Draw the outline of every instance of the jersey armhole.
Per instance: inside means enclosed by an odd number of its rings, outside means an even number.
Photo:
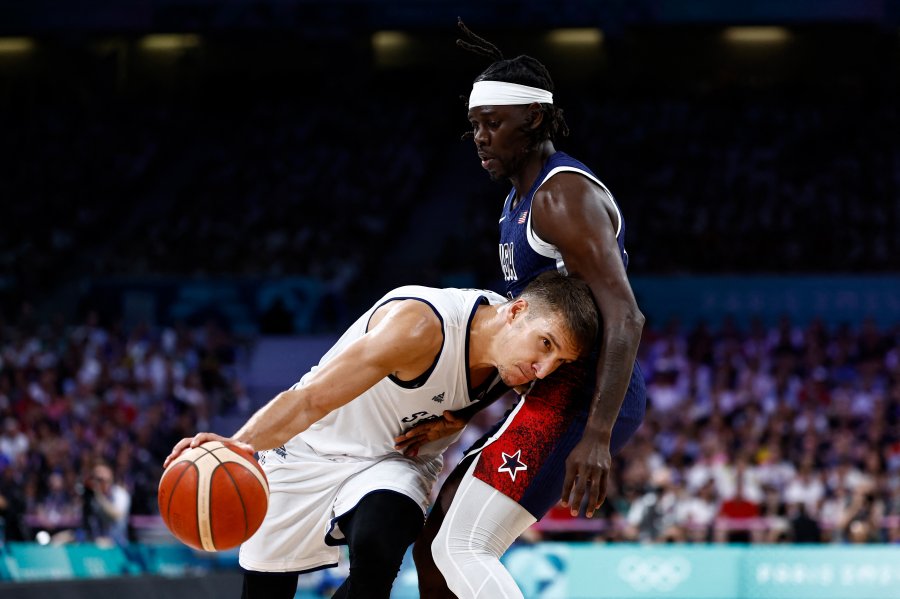
[[[369,330],[372,315],[380,308],[389,303],[395,301],[414,300],[424,303],[432,310],[439,320],[441,325],[442,339],[441,346],[434,360],[427,370],[412,380],[406,381],[400,379],[390,374],[387,378],[400,387],[407,389],[413,389],[418,388],[425,384],[440,360],[446,339],[445,326],[444,320],[442,316],[434,305],[428,301],[422,298],[409,296],[390,298],[374,307],[366,324],[366,334]]]
[[[551,169],[535,190],[535,194],[551,177],[561,172],[573,172],[581,175],[598,185],[603,192],[604,202],[607,206],[612,208],[616,216],[616,239],[620,235],[623,220],[622,215],[610,191],[599,179],[583,170],[570,166],[561,166]],[[526,228],[526,234],[529,244],[535,251],[543,256],[557,260],[559,266],[563,260],[556,247],[540,238],[533,228],[532,220],[533,208],[529,213]]]

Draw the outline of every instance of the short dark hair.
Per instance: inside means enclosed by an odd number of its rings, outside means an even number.
[[[512,59],[504,59],[501,51],[493,44],[470,31],[460,19],[458,25],[468,40],[457,40],[457,45],[467,50],[492,58],[494,62],[477,77],[474,81],[496,81],[519,84],[554,92],[554,85],[547,67],[533,57],[522,55]],[[570,132],[563,116],[563,110],[554,104],[541,103],[541,107],[544,117],[540,127],[533,132],[532,143],[536,144],[547,139],[554,141],[558,135],[567,136]]]
[[[598,336],[600,323],[600,316],[590,288],[586,282],[577,278],[565,276],[556,271],[551,270],[540,274],[528,284],[519,297],[525,299],[534,310],[532,317],[552,312],[560,315],[569,329],[570,339],[578,348],[579,354],[583,355],[590,351]]]

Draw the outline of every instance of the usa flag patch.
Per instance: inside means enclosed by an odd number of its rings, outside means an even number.
[[[523,224],[525,223],[527,219],[528,211],[526,210],[521,213],[517,221],[518,224]]]

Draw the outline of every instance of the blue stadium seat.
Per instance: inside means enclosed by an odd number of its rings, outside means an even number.
[[[142,561],[147,573],[165,576],[178,576],[211,569],[211,561],[200,558],[194,550],[182,544],[139,544],[137,547],[139,556]]]
[[[8,564],[11,578],[16,581],[68,579],[74,577],[74,571],[65,548],[61,546],[39,545],[34,543],[20,542],[10,542],[7,546],[10,558]]]
[[[66,545],[65,549],[76,577],[85,578],[99,578],[130,575],[141,573],[140,566],[128,559],[124,551],[119,547],[101,547],[91,544]]]
[[[0,546],[0,580],[7,581],[12,579],[11,566],[14,568],[15,564],[12,557],[8,553],[4,547]]]

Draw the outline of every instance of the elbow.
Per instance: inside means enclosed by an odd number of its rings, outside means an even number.
[[[640,337],[643,331],[646,322],[646,318],[644,314],[636,307],[635,307],[631,316],[630,321],[632,322],[632,326],[638,336]]]
[[[304,430],[310,425],[320,420],[326,416],[332,411],[330,407],[326,407],[320,402],[311,402],[305,411],[306,412],[306,416],[304,424]]]
[[[646,321],[646,317],[634,303],[622,304],[608,317],[603,318],[603,336],[607,343],[615,342],[636,348],[640,342]]]
[[[646,318],[642,312],[635,305],[625,316],[623,323],[626,334],[626,336],[634,340],[635,344],[639,343],[642,336],[644,327],[646,322]]]

